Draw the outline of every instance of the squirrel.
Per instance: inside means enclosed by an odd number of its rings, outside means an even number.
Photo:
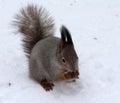
[[[29,72],[30,78],[31,78],[36,81],[47,91],[53,90],[54,84],[53,82],[60,81],[74,80],[79,78],[78,58],[77,54],[75,50],[71,35],[69,31],[66,27],[62,25],[60,29],[61,37],[62,38],[55,37],[54,34],[54,21],[53,19],[43,7],[38,8],[38,6],[34,5],[29,5],[19,11],[21,12],[17,14],[16,15],[14,19],[14,26],[17,27],[17,32],[21,33],[23,36],[23,44],[24,52],[25,52],[28,59]]]

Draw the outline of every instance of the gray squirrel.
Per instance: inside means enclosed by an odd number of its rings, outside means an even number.
[[[28,5],[28,6],[22,9],[21,9],[20,13],[18,13],[14,19],[14,24],[16,28],[17,26],[17,31],[21,33],[24,36],[23,41],[24,44],[23,45],[25,53],[28,58],[29,64],[29,73],[31,78],[35,80],[47,91],[53,90],[54,85],[53,82],[59,81],[63,81],[75,79],[79,78],[78,59],[78,57],[74,48],[74,46],[70,33],[66,27],[64,26],[62,26],[60,30],[61,36],[61,38],[60,38],[53,36],[54,34],[54,22],[53,18],[49,16],[47,12],[41,7],[39,8],[35,5]]]

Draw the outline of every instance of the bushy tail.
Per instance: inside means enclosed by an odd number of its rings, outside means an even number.
[[[24,50],[27,54],[28,58],[30,56],[32,49],[34,46],[38,41],[54,34],[54,22],[53,20],[42,7],[40,8],[36,7],[38,6],[30,5],[29,5],[25,8],[21,9],[20,13],[16,15],[14,22],[14,25],[18,28],[18,32],[22,33],[24,37],[23,42],[24,42],[23,46],[24,44]]]

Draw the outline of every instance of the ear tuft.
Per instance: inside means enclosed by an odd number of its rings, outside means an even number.
[[[60,28],[61,34],[61,38],[65,44],[66,43],[69,44],[73,44],[72,39],[70,33],[66,27],[62,25],[61,30]]]

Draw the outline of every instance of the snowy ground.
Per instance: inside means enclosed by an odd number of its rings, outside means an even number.
[[[37,1],[31,0],[0,0],[0,103],[120,103],[120,0],[35,0]],[[35,82],[28,77],[28,69],[26,57],[24,55],[21,44],[21,39],[20,35],[15,35],[13,31],[13,27],[11,26],[11,22],[15,13],[17,13],[21,7],[32,3],[37,4],[43,6],[49,10],[51,14],[55,19],[57,31],[56,32],[56,36],[60,36],[59,33],[59,28],[62,23],[67,26],[71,32],[79,58],[79,66],[81,75],[79,80],[75,83],[60,83],[56,84],[54,90],[50,92],[46,92],[42,89],[40,85]]]

